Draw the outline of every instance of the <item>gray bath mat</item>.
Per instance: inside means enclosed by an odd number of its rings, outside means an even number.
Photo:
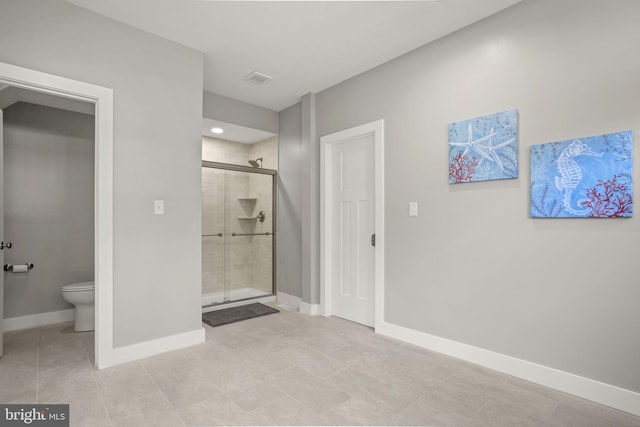
[[[202,314],[202,321],[214,327],[262,316],[275,313],[279,313],[279,310],[259,303],[252,303],[252,304],[240,306],[208,312]]]

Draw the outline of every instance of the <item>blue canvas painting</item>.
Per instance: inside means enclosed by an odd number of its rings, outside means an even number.
[[[449,124],[449,184],[455,184],[469,182],[518,178],[518,113],[516,109],[510,110]]]
[[[631,217],[633,212],[633,170],[632,166],[633,134],[631,130],[615,133],[530,146],[531,170],[531,216],[543,218],[554,217]]]

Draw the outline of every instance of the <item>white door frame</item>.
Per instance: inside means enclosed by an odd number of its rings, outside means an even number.
[[[332,149],[335,144],[345,142],[368,135],[373,135],[374,139],[375,173],[375,232],[376,236],[375,257],[375,298],[375,319],[374,323],[376,330],[384,321],[384,264],[384,148],[384,120],[380,120],[324,136],[320,138],[321,171],[320,188],[321,195],[320,206],[320,271],[321,315],[330,317],[333,313],[333,285],[331,280],[333,267],[331,253],[333,246],[332,238],[333,234],[332,207],[333,199],[332,195],[333,163]]]
[[[113,113],[113,90],[103,87],[0,62],[0,83],[31,90],[92,103],[95,107],[95,222],[94,226],[95,240],[95,283],[96,287],[95,302],[95,364],[98,368],[110,366],[114,351],[113,344]]]

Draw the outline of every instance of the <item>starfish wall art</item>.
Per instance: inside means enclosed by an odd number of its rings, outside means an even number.
[[[518,178],[518,113],[516,109],[506,111],[457,122],[449,124],[449,183],[454,184],[468,182],[507,179]]]

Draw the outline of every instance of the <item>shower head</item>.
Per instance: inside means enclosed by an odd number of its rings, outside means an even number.
[[[260,157],[255,160],[250,160],[248,161],[251,166],[255,168],[261,168],[263,159],[264,158]],[[259,162],[261,163],[258,163]]]

